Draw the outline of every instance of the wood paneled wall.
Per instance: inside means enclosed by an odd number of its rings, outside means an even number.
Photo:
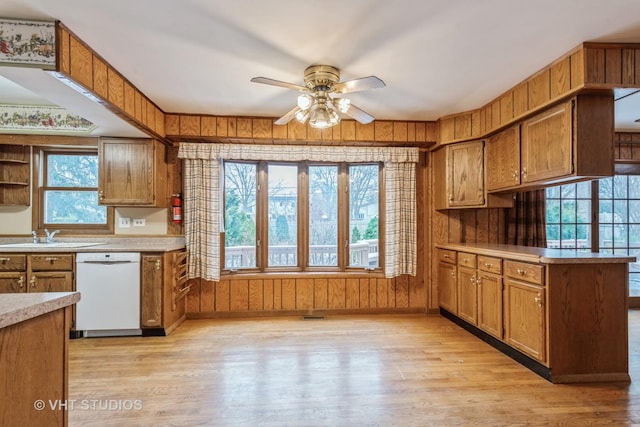
[[[163,139],[165,135],[165,113],[114,68],[103,59],[62,24],[58,22],[56,26],[57,58],[57,68],[54,73],[57,78],[69,80],[72,87],[85,96],[103,105],[117,115],[154,138]]]
[[[391,121],[377,120],[369,124],[362,124],[353,120],[343,120],[337,125],[325,130],[319,130],[293,120],[286,125],[274,125],[274,118],[173,114],[166,114],[166,128],[167,139],[177,142],[186,140],[195,141],[217,141],[249,143],[312,144],[358,144],[384,143],[388,145],[419,146],[426,147],[436,142],[436,123],[425,121]]]
[[[244,315],[262,315],[281,312],[292,313],[334,312],[383,311],[424,311],[425,303],[422,288],[417,277],[406,276],[390,279],[379,277],[334,277],[311,277],[299,276],[288,278],[225,279],[218,282],[196,281],[187,297],[187,311],[190,317],[211,317],[228,315],[233,313]]]
[[[622,132],[617,132],[614,137],[614,157],[616,161],[640,161],[640,133]]]

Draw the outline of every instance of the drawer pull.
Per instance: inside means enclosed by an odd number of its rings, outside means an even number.
[[[161,263],[159,259],[155,261],[155,268],[158,272],[159,271],[161,267]]]
[[[19,277],[17,284],[18,282],[19,288],[23,288],[24,284],[24,276],[20,276],[20,279]]]
[[[526,270],[521,269],[517,269],[516,272],[519,274],[524,276],[525,274],[526,276]]]
[[[487,262],[483,265],[487,268],[490,268],[494,265],[492,264]]]
[[[444,253],[443,258],[449,259],[450,257],[450,255],[449,254],[445,254]]]
[[[58,260],[58,258],[56,257],[46,257],[45,260],[46,261],[53,263],[54,262]]]
[[[33,276],[30,280],[29,282],[32,288],[35,288],[36,287],[36,283],[37,279],[36,276]]]
[[[0,261],[4,263],[12,261],[11,260],[11,258],[9,257],[2,257],[1,259],[0,257]]]

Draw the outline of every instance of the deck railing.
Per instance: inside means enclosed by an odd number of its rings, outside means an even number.
[[[350,267],[378,267],[378,239],[373,240],[363,240],[350,244]],[[256,267],[256,246],[231,246],[225,248],[225,268],[230,269]],[[297,247],[294,245],[269,245],[268,266],[295,266],[297,263]],[[337,245],[311,245],[309,248],[309,265],[314,266],[333,266],[337,265]]]

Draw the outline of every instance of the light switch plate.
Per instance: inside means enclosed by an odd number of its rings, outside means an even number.
[[[146,222],[146,220],[144,219],[134,219],[133,222],[133,226],[136,227],[141,227],[145,226]]]
[[[122,217],[120,217],[119,222],[120,229],[121,228],[129,228],[131,224],[130,222],[130,218]]]

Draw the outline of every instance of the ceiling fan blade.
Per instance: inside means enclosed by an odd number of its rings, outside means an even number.
[[[300,107],[296,106],[293,108],[284,115],[275,121],[274,123],[278,125],[284,125],[291,121],[295,116],[298,111],[300,111]]]
[[[352,104],[351,103],[348,109],[344,114],[350,117],[363,124],[367,124],[373,121],[375,118],[363,110]]]
[[[269,85],[282,87],[290,89],[297,90],[303,92],[307,92],[310,90],[303,86],[298,85],[290,83],[263,77],[255,77],[251,79],[251,82],[260,83]]]
[[[333,92],[338,93],[348,93],[377,88],[381,88],[386,86],[382,80],[375,76],[370,76],[342,82],[335,84],[332,88]]]

